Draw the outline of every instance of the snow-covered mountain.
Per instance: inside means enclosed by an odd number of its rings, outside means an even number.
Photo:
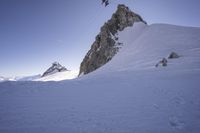
[[[113,57],[118,51],[121,46],[121,44],[122,43],[118,42],[118,36],[117,36],[119,31],[123,31],[126,27],[133,26],[134,23],[137,22],[141,22],[145,24],[147,23],[142,19],[142,17],[137,14],[133,12],[126,6],[122,4],[119,4],[115,13],[114,12],[112,16],[100,29],[100,33],[96,36],[95,40],[90,49],[87,53],[82,62],[81,62],[79,75],[82,75],[87,74],[97,69],[105,64],[110,61]]]
[[[40,74],[31,76],[14,77],[10,77],[4,78],[5,77],[0,77],[0,82],[9,81],[57,81],[73,79],[77,77],[78,75],[78,71],[76,70],[68,70],[63,66],[58,63],[59,62],[54,62],[51,67],[49,67],[41,76]]]
[[[56,81],[67,80],[76,78],[78,75],[78,71],[75,70],[71,71],[73,70],[68,70],[63,66],[58,63],[59,62],[55,62],[51,64],[53,65],[45,71],[42,75],[42,76],[35,79],[32,81]]]
[[[84,132],[89,133],[134,133],[192,133],[199,133],[200,129],[200,96],[199,82],[200,76],[200,28],[184,27],[162,24],[155,24],[148,26],[141,23],[136,23],[131,27],[127,28],[123,31],[118,33],[119,42],[123,43],[123,46],[113,59],[100,68],[93,72],[76,79],[59,82],[5,82],[0,84],[0,131],[6,133],[13,132],[28,133],[50,133],[61,132],[80,133]],[[167,59],[167,66],[158,65],[158,67],[154,66],[164,58]],[[173,59],[168,59],[169,55],[173,52],[175,52],[181,57]]]
[[[52,63],[52,66],[45,71],[42,75],[42,77],[43,77],[54,74],[60,72],[68,71],[65,67],[61,65],[57,62]]]

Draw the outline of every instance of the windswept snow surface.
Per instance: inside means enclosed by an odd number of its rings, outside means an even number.
[[[78,77],[78,71],[72,71],[66,70],[68,71],[59,72],[45,76],[34,80],[35,81],[58,81],[73,79],[77,77]]]
[[[39,73],[38,75],[28,76],[15,78],[15,81],[33,81],[41,77],[41,75]]]
[[[56,81],[69,80],[74,79],[78,77],[78,71],[74,70],[73,71],[67,70],[68,71],[59,72],[48,75],[43,77],[39,74],[39,75],[30,76],[18,77],[6,78],[0,77],[0,82],[11,81]]]
[[[132,28],[128,28],[123,32],[119,33],[120,39],[124,46],[121,48],[119,53],[108,63],[94,72],[76,79],[72,80],[57,82],[5,82],[0,84],[0,132],[5,133],[199,133],[200,131],[200,65],[200,28],[191,28],[160,24],[156,24],[149,26],[141,24],[135,24]],[[172,51],[177,52],[181,57],[177,59],[168,60],[168,67],[155,67],[155,64],[161,59],[168,56]]]

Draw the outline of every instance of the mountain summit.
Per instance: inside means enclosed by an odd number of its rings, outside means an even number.
[[[118,42],[118,33],[119,31],[123,31],[126,27],[133,26],[134,23],[137,22],[142,22],[146,24],[146,22],[137,14],[133,12],[126,6],[122,4],[119,4],[117,10],[112,16],[111,19],[106,22],[101,28],[100,33],[97,35],[95,40],[91,47],[91,48],[86,55],[81,64],[80,69],[79,75],[86,74],[87,74],[95,70],[105,64],[110,60],[112,59],[112,58],[117,52],[119,48],[122,43]]]
[[[57,62],[52,63],[52,66],[43,73],[42,77],[44,77],[48,75],[55,74],[53,73],[61,72],[68,71],[65,67],[61,65]]]

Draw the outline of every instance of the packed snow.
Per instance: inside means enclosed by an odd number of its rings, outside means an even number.
[[[16,77],[6,78],[0,77],[0,82],[11,81],[56,81],[69,80],[74,79],[78,77],[78,71],[76,70],[68,70],[66,71],[53,73],[45,76],[43,78],[40,74],[32,76]]]
[[[93,133],[199,133],[200,129],[200,81],[200,28],[183,27],[161,24],[155,24],[149,26],[139,23],[119,33],[119,40],[123,45],[118,54],[109,62],[94,72],[76,79],[57,82],[6,82],[0,83],[0,132],[5,133]],[[169,61],[166,67],[161,66],[154,67],[163,57]],[[173,59],[167,58],[171,52],[175,52],[179,54],[181,58]]]
[[[42,77],[32,80],[35,81],[57,81],[68,80],[73,79],[78,77],[78,72],[80,71],[74,71],[76,70],[72,71],[68,70],[67,71],[59,72],[55,73]]]

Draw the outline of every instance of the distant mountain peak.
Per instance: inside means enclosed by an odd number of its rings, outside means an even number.
[[[42,77],[44,77],[48,75],[54,74],[54,73],[68,71],[67,69],[58,62],[53,62],[51,66],[51,67],[48,68],[42,75]]]

